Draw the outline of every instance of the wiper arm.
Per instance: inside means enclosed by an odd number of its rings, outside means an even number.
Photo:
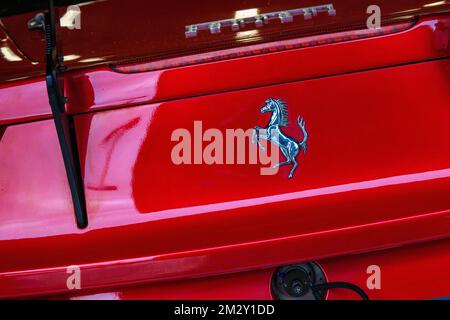
[[[62,56],[59,55],[56,43],[56,27],[55,22],[56,20],[53,0],[48,0],[48,10],[44,16],[45,41],[46,43],[45,51],[46,69],[46,83],[49,100],[61,150],[71,193],[77,226],[84,229],[88,224],[85,197],[76,141],[73,121],[73,117],[66,112],[66,98],[64,97],[62,71]]]

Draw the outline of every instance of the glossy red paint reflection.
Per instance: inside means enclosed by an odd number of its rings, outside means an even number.
[[[446,271],[450,266],[449,240],[443,240],[398,248],[366,254],[347,256],[320,261],[321,266],[326,272],[328,281],[350,281],[366,289],[371,299],[436,299],[450,296],[450,290],[448,285],[450,281],[450,274]],[[367,290],[367,282],[370,275],[367,268],[373,264],[379,267],[381,276],[380,289]],[[334,290],[329,293],[328,299],[356,299],[355,295],[345,290]]]
[[[80,150],[86,171],[85,181],[88,186],[101,184],[96,166],[111,173],[110,181],[115,181],[115,173],[128,180],[119,182],[118,192],[104,193],[86,193],[95,205],[92,212],[103,212],[102,204],[116,203],[118,196],[128,210],[160,216],[176,216],[280,202],[328,193],[327,186],[342,186],[330,193],[361,188],[351,183],[405,175],[407,182],[411,173],[448,169],[450,149],[449,112],[446,104],[450,99],[448,76],[443,76],[442,71],[449,67],[448,61],[411,66],[349,75],[189,99],[117,111],[112,111],[79,117],[79,132],[85,132],[81,136]],[[171,141],[172,131],[183,127],[193,133],[193,122],[198,120],[202,121],[204,130],[217,127],[225,136],[225,129],[247,129],[267,122],[268,117],[259,114],[259,108],[267,97],[282,97],[288,104],[291,123],[295,124],[295,119],[299,114],[306,119],[310,136],[308,155],[299,157],[300,165],[293,181],[286,181],[290,166],[283,167],[276,176],[261,176],[259,165],[173,165],[170,152],[176,143]],[[138,121],[142,124],[121,133],[119,145],[108,145],[104,141],[110,130],[128,125],[129,121]],[[419,82],[407,81],[411,76],[429,79],[434,85],[433,93],[421,91]],[[297,126],[292,125],[285,129],[289,135],[300,139],[302,133]],[[379,83],[384,85],[375,89],[378,99],[371,99],[372,90]],[[110,156],[110,152],[116,154],[106,162],[99,160]],[[401,183],[401,178],[391,180],[393,184]],[[378,185],[392,184],[383,180]],[[427,108],[433,104],[433,114]],[[326,94],[318,95],[323,90]]]
[[[76,228],[68,187],[54,126],[50,117],[43,79],[23,81],[0,87],[0,122],[0,257],[7,257],[0,264],[0,297],[40,296],[66,292],[67,265],[80,265],[83,276],[83,290],[92,290],[166,280],[185,279],[265,269],[247,282],[267,294],[267,283],[256,279],[268,277],[270,268],[287,263],[320,259],[332,280],[354,279],[361,285],[360,267],[379,254],[347,260],[355,269],[347,274],[338,260],[323,260],[331,257],[388,248],[416,242],[450,237],[450,100],[449,17],[443,15],[420,20],[414,28],[395,34],[176,68],[131,74],[120,74],[107,67],[65,74],[69,110],[74,116],[90,224],[84,231]],[[287,101],[291,123],[284,131],[299,140],[301,132],[294,124],[298,114],[305,118],[310,136],[308,153],[299,157],[300,165],[292,180],[287,179],[288,166],[273,176],[260,176],[259,165],[174,165],[170,157],[172,148],[171,133],[178,128],[192,129],[194,120],[202,120],[204,129],[250,128],[267,123],[267,117],[258,110],[269,96]],[[435,263],[448,261],[440,245],[420,252]],[[394,251],[404,265],[417,266],[411,262],[415,249],[404,253]],[[444,288],[435,285],[427,297],[444,294]],[[380,258],[386,264],[390,279],[400,272]],[[393,297],[398,288],[382,296]],[[411,291],[411,297],[421,296],[417,291]]]
[[[450,163],[449,122],[449,60],[437,61],[207,96],[76,116],[76,126],[85,184],[90,227],[84,230],[76,230],[69,196],[55,195],[64,211],[21,209],[19,197],[26,197],[25,182],[20,190],[0,194],[7,200],[7,211],[17,213],[1,216],[0,254],[15,257],[0,267],[1,296],[22,296],[65,292],[66,265],[76,264],[82,267],[85,289],[128,283],[235,272],[353,252],[367,251],[406,243],[445,237],[450,234],[449,213]],[[262,102],[270,96],[283,98],[288,104],[291,118],[300,114],[306,119],[310,136],[309,153],[300,160],[300,167],[291,181],[287,179],[287,167],[274,176],[260,176],[258,165],[206,166],[175,166],[170,159],[172,129],[192,126],[193,120],[202,120],[205,128],[248,128],[268,120],[258,112]],[[1,141],[2,157],[11,157],[8,171],[2,171],[2,181],[32,181],[38,188],[31,193],[39,199],[46,198],[42,185],[60,188],[66,184],[60,161],[52,121],[8,127]],[[33,165],[45,169],[25,171],[16,158],[34,159]],[[30,136],[33,147],[23,149],[16,136]],[[299,129],[289,125],[285,131],[296,138],[299,134]],[[46,158],[41,155],[43,145],[53,145]],[[53,174],[61,178],[53,181],[47,172],[56,163]],[[423,83],[415,79],[427,79],[427,91],[421,90]],[[37,129],[46,139],[33,135]],[[13,228],[17,221],[20,216],[20,228]],[[374,93],[379,99],[368,99]]]
[[[190,53],[209,51],[215,49],[243,46],[250,44],[320,33],[325,33],[365,27],[367,17],[366,8],[373,4],[373,0],[333,0],[333,5],[337,12],[336,16],[331,17],[323,13],[309,20],[295,19],[293,23],[283,24],[276,21],[261,28],[249,26],[238,33],[223,29],[220,34],[200,33],[198,37],[193,39],[185,39],[185,25],[231,18],[247,13],[249,9],[253,12],[264,13],[330,3],[326,1],[306,0],[300,2],[296,0],[279,0],[275,2],[263,0],[233,0],[214,2],[203,0],[191,1],[167,0],[163,2],[142,0],[128,0],[126,7],[121,0],[106,0],[102,1],[85,1],[79,4],[82,12],[81,29],[58,28],[66,64],[71,68],[83,68],[95,65],[140,59],[153,60],[169,56],[180,56]],[[44,58],[44,32],[40,30],[29,30],[26,23],[41,10],[2,18],[2,25],[26,56],[38,63],[25,67],[20,63],[9,63],[0,75],[0,82],[38,74],[43,75],[45,71]],[[450,7],[449,3],[430,0],[384,0],[377,3],[383,8],[382,25],[413,20],[434,13],[449,12]],[[58,9],[60,17],[65,14],[68,6],[62,6]],[[429,6],[430,2],[436,5]]]
[[[338,281],[345,281],[357,284],[366,291],[371,299],[434,299],[449,296],[450,292],[448,286],[450,275],[447,271],[450,267],[449,239],[417,245],[407,246],[366,254],[361,254],[317,261],[325,272],[329,282]],[[167,282],[156,284],[128,287],[115,288],[109,291],[94,291],[50,298],[65,299],[111,299],[118,300],[153,299],[157,300],[199,299],[212,300],[217,299],[234,300],[238,299],[265,300],[274,299],[270,287],[271,278],[276,269],[268,269],[207,278]],[[376,265],[380,268],[380,289],[368,289],[367,281],[371,273],[367,271],[368,267]],[[327,300],[346,299],[361,299],[356,295],[348,290],[334,289],[328,292]]]
[[[0,86],[0,93],[1,97],[0,104],[0,125],[6,125],[12,123],[22,122],[32,120],[48,118],[51,114],[50,104],[49,106],[45,82],[43,79],[36,79],[32,80],[21,81],[20,83],[14,83],[4,84]]]
[[[67,78],[67,92],[69,97],[68,110],[75,113],[175,99],[201,95],[282,83],[371,69],[404,64],[442,57],[448,57],[450,53],[450,18],[445,16],[421,20],[415,27],[402,32],[384,36],[344,42],[263,54],[252,57],[247,57],[170,69],[130,74],[116,73],[107,68],[72,74]],[[88,94],[80,96],[76,92],[81,89]]]
[[[34,76],[39,75],[40,72],[33,73],[32,70],[36,70],[38,62],[31,61],[27,55],[23,53],[6,31],[2,23],[0,26],[0,68],[1,72],[0,77],[0,82],[7,82],[19,78],[26,78]],[[21,73],[22,77],[16,75]]]
[[[254,56],[177,68],[132,74],[123,74],[115,72],[107,67],[65,73],[66,95],[68,99],[67,109],[74,114],[100,110],[187,97],[314,78],[433,59],[450,55],[450,18],[444,15],[420,20],[415,27],[400,33],[366,39],[354,40],[305,48],[263,54]],[[0,100],[0,124],[9,124],[39,118],[50,117],[50,112],[45,91],[45,83],[43,79],[36,79],[32,81],[21,81],[2,86],[0,92],[7,98]],[[280,42],[275,42],[271,44],[275,49]],[[23,100],[24,91],[29,99]],[[272,66],[267,73],[267,66]],[[381,54],[388,51],[389,55]]]
[[[0,242],[7,248],[14,251],[15,246],[12,241],[22,239],[32,239],[43,235],[52,236],[59,229],[69,233],[78,232],[72,215],[67,214],[73,210],[70,198],[70,191],[64,176],[65,172],[54,126],[52,120],[36,122],[7,127],[0,137],[0,156],[1,162],[0,179],[1,183],[0,204],[0,212],[5,213],[0,216]],[[2,259],[1,265],[8,268],[6,260]],[[19,259],[21,254],[17,252],[11,256]],[[40,230],[38,234],[33,230]],[[40,255],[40,250],[35,254]]]

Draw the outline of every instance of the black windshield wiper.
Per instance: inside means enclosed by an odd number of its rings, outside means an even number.
[[[73,121],[73,117],[66,112],[66,99],[64,96],[62,71],[64,67],[62,64],[62,56],[59,55],[56,43],[56,27],[55,22],[56,20],[53,0],[48,0],[48,9],[44,16],[45,41],[46,43],[45,51],[46,69],[46,83],[49,100],[61,150],[71,193],[77,226],[84,229],[88,224],[84,191],[80,165]]]

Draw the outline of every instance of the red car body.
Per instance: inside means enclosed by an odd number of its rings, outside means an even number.
[[[228,1],[226,6],[199,1],[194,4],[149,4],[142,0],[124,8],[116,0],[83,5],[81,30],[60,29],[64,57],[78,57],[68,62],[64,77],[67,111],[73,118],[87,208],[88,226],[79,230],[74,218],[72,200],[46,90],[42,31],[26,29],[26,22],[40,10],[11,15],[2,19],[3,44],[21,60],[0,60],[0,296],[4,298],[37,297],[119,299],[274,299],[270,282],[277,266],[317,260],[328,281],[348,281],[364,288],[372,299],[428,299],[450,296],[450,252],[450,96],[450,5],[444,1],[382,1],[383,27],[374,31],[365,29],[367,1],[335,1],[336,17],[319,16],[317,22],[304,22],[284,30],[280,24],[243,40],[228,31],[218,35],[202,34],[196,39],[185,39],[184,26],[192,23],[225,19],[237,11],[252,8],[267,12],[321,4],[286,1],[268,5],[263,1]],[[172,132],[180,127],[193,131],[194,121],[202,121],[203,129],[247,129],[267,122],[268,116],[259,112],[268,96],[286,100],[292,124],[298,114],[306,119],[309,135],[308,153],[299,157],[299,167],[292,179],[287,179],[290,167],[283,167],[273,176],[259,175],[260,166],[252,164],[176,165],[171,160]],[[82,270],[81,290],[67,288],[68,267],[76,265]],[[380,267],[382,287],[369,290],[366,286],[372,264]],[[330,289],[327,299],[357,299],[350,291]],[[300,129],[293,125],[284,128],[290,136],[301,138]],[[417,274],[426,275],[427,282],[416,284]]]

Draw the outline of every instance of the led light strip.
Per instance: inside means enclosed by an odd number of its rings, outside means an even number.
[[[308,20],[315,16],[320,12],[327,12],[329,16],[336,16],[336,11],[331,3],[312,7],[308,7],[274,12],[262,14],[258,14],[253,16],[242,18],[235,18],[217,21],[195,24],[186,26],[185,37],[188,38],[193,38],[197,36],[199,31],[204,30],[209,30],[211,34],[216,34],[221,32],[222,28],[227,27],[231,28],[232,31],[236,31],[247,26],[247,25],[254,24],[258,28],[263,26],[273,20],[279,19],[281,23],[292,23],[295,16],[303,15],[304,19]]]
[[[407,30],[413,26],[415,22],[406,22],[388,26],[384,26],[379,29],[364,29],[345,31],[328,34],[317,35],[300,38],[284,40],[247,46],[214,51],[152,61],[135,61],[111,66],[113,70],[120,73],[136,73],[181,67],[217,61],[226,60],[262,54],[290,50],[328,44],[368,38],[396,33]]]

